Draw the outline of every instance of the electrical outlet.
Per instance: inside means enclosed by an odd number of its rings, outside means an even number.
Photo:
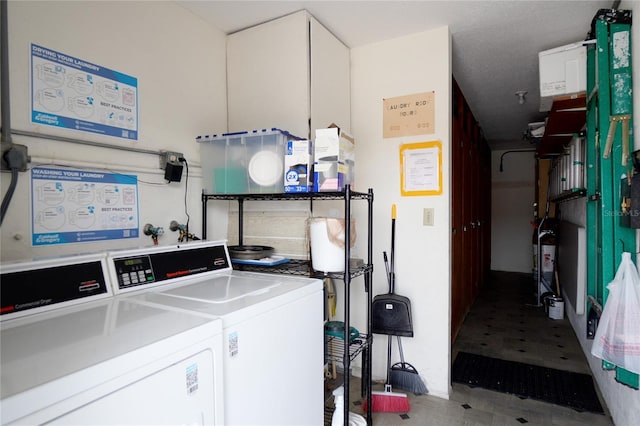
[[[23,172],[27,172],[27,165],[30,161],[30,157],[28,155],[28,150],[26,146],[22,145],[6,143],[2,143],[1,154],[1,170],[11,170],[7,161],[7,156],[12,154],[14,163],[18,167],[18,171]]]
[[[178,152],[168,151],[161,151],[160,154],[160,168],[164,170],[166,169],[167,162],[168,163],[177,164],[179,159],[183,157],[183,154]]]
[[[425,208],[423,211],[423,225],[426,226],[433,226],[434,224],[434,209],[432,208]]]

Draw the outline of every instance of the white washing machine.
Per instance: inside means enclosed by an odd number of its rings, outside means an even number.
[[[226,425],[322,425],[324,420],[324,350],[323,285],[321,280],[295,276],[233,271],[225,242],[208,242],[204,241],[180,246],[117,252],[109,255],[109,266],[113,283],[117,283],[114,291],[140,303],[155,307],[160,306],[222,320],[223,331],[224,407]]]
[[[170,424],[199,425],[222,425],[224,416],[222,398],[222,367],[220,358],[222,351],[222,321],[114,297],[106,272],[106,255],[72,257],[2,265],[0,335],[1,358],[0,381],[0,419],[2,425],[33,424],[115,425]]]

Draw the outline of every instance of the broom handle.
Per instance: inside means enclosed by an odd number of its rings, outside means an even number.
[[[392,213],[391,246],[391,269],[389,274],[389,283],[390,293],[393,294],[394,290],[394,284],[395,278],[394,274],[395,266],[394,262],[395,242],[395,226],[396,210],[396,206],[394,203],[392,206]],[[391,357],[392,337],[390,334],[388,337],[388,353],[387,384],[391,383],[390,377],[391,373]]]
[[[389,267],[388,259],[386,251],[383,251],[383,255],[386,273],[387,280],[389,288],[389,293],[393,292],[392,291],[391,282],[391,277]]]
[[[397,335],[397,341],[399,349],[400,356],[401,362],[404,368],[404,366],[405,362],[404,357],[402,344],[400,335]]]
[[[387,376],[385,386],[385,391],[387,391],[386,388],[391,386],[391,360],[392,340],[392,336],[388,334],[387,360]]]
[[[392,225],[391,232],[391,262],[390,283],[390,293],[394,294],[395,286],[395,264],[394,260],[395,256],[395,238],[396,206],[394,203],[392,206],[392,215],[391,213],[392,218],[391,225]]]

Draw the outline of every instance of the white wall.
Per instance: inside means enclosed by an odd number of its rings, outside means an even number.
[[[183,152],[189,166],[187,205],[192,232],[199,236],[201,220],[199,150],[195,136],[226,131],[226,102],[225,35],[173,2],[67,2],[59,1],[27,2],[9,1],[8,18],[10,72],[11,128],[105,143],[115,147],[137,147],[155,151],[168,150]],[[30,124],[30,43],[34,43],[138,78],[139,126],[139,141],[133,141]],[[37,138],[13,136],[14,143],[26,145],[32,159],[31,168],[39,164],[62,164],[81,169],[102,170],[138,175],[140,229],[148,222],[165,228],[166,234],[160,237],[160,245],[176,242],[177,235],[167,229],[172,218],[186,224],[185,203],[186,172],[179,183],[166,184],[158,156],[111,149],[89,147]],[[28,172],[19,174],[19,183],[1,229],[1,260],[47,256],[56,254],[101,251],[114,248],[151,245],[151,239],[144,235],[139,239],[119,240],[97,243],[66,244],[53,247],[31,247],[30,202],[30,176]],[[2,172],[2,195],[6,193],[10,175]],[[226,222],[220,226],[220,236],[226,235]]]
[[[406,358],[424,377],[431,394],[447,398],[450,390],[450,196],[451,62],[451,42],[448,27],[351,49],[352,80],[352,127],[356,140],[356,177],[359,191],[374,187],[374,296],[388,291],[382,252],[390,250],[391,204],[397,204],[396,241],[396,292],[411,299],[415,337],[403,339]],[[443,148],[443,190],[440,196],[401,197],[400,189],[399,147],[403,143],[440,140]],[[435,90],[435,134],[387,139],[382,138],[382,99]],[[373,363],[373,379],[385,378],[386,337],[376,336],[374,340]],[[352,284],[354,299],[353,319],[364,317],[361,287],[354,280]],[[423,226],[423,208],[434,208],[435,226]],[[365,214],[358,205],[353,207],[356,214]],[[366,230],[359,226],[358,235],[366,235]]]
[[[492,172],[491,243],[491,270],[530,273],[533,266],[533,253],[532,242],[533,228],[531,223],[534,219],[535,184],[535,157],[533,152],[510,152],[505,154],[503,158],[503,172],[499,170],[501,156],[507,151],[493,151],[491,167]]]

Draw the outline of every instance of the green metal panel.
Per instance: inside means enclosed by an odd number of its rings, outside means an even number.
[[[630,117],[617,123],[612,153],[614,178],[618,181],[631,172],[631,162],[622,157],[633,151],[632,142],[628,136],[626,141],[622,136],[624,127],[632,128],[632,87],[631,26],[626,24],[611,24],[609,31],[609,49],[611,57],[610,65],[611,109],[612,115],[619,117]],[[617,265],[623,251],[634,252],[636,247],[635,234],[635,229],[621,226],[618,221],[614,225],[615,262]],[[616,380],[622,383],[637,389],[639,379],[638,375],[616,366]],[[619,183],[613,187],[614,199],[619,205],[622,199]],[[617,213],[614,217],[622,217]]]
[[[617,381],[633,388],[637,390],[639,389],[640,382],[638,374],[631,372],[619,367],[616,367],[616,379]]]
[[[599,199],[600,189],[600,182],[598,178],[600,174],[600,159],[598,142],[597,119],[597,112],[598,94],[594,89],[596,85],[596,48],[595,43],[587,46],[587,109],[585,159],[586,163],[586,187],[587,193],[586,218],[588,226],[586,228],[587,252],[587,294],[597,298],[598,290],[601,285],[599,281],[601,265],[601,257],[599,253],[602,234],[599,226],[598,219],[601,215],[601,204]]]
[[[631,41],[630,26],[626,24],[611,24],[609,30],[609,42],[610,62],[609,85],[611,89],[611,117],[618,118],[622,116],[630,116],[632,112]],[[628,155],[633,149],[628,138],[624,141],[622,135],[622,128],[631,124],[630,119],[617,122],[615,135],[613,142],[611,157],[613,169],[612,186],[614,214],[613,238],[614,256],[614,265],[618,265],[623,251],[634,252],[636,247],[635,236],[635,230],[621,225],[619,218],[622,217],[621,206],[622,199],[621,180],[631,172],[631,161],[628,161]]]
[[[611,104],[612,114],[630,114],[632,111],[632,92],[631,59],[631,29],[629,25],[625,24],[610,24],[609,45],[611,55],[610,68]]]
[[[610,98],[610,119],[632,114],[631,59],[631,43],[630,26],[625,24],[611,24],[609,30],[609,87],[611,87]],[[614,265],[618,265],[623,251],[635,252],[635,230],[628,227],[621,226],[619,219],[622,215],[621,208],[622,197],[621,190],[621,181],[631,171],[627,166],[631,164],[626,158],[631,151],[630,140],[623,141],[622,134],[622,128],[629,125],[631,121],[610,122],[610,126],[617,122],[611,155],[612,165],[612,202],[614,223],[613,224],[613,240],[611,245],[614,249],[613,256]]]
[[[598,124],[600,169],[599,179],[601,191],[601,210],[598,220],[603,244],[599,245],[601,268],[598,283],[596,297],[601,302],[606,300],[606,286],[614,276],[616,263],[615,257],[614,228],[616,207],[614,201],[613,164],[616,158],[612,155],[604,159],[605,144],[604,140],[607,136],[609,131],[611,112],[610,100],[611,96],[611,90],[609,76],[610,60],[608,23],[600,20],[596,24],[596,80],[598,88],[598,99],[597,118]],[[620,185],[616,180],[615,185]]]
[[[630,174],[631,166],[625,157],[633,148],[631,138],[623,138],[624,125],[632,129],[632,111],[631,28],[629,24],[619,24],[598,20],[596,24],[596,44],[587,48],[587,91],[589,95],[587,103],[587,192],[589,199],[587,206],[587,291],[604,307],[608,293],[606,286],[613,278],[624,251],[634,252],[636,245],[636,230],[622,225],[619,219],[622,215],[622,194],[621,181]],[[616,369],[616,380],[638,389],[638,376],[603,360],[603,369]]]

